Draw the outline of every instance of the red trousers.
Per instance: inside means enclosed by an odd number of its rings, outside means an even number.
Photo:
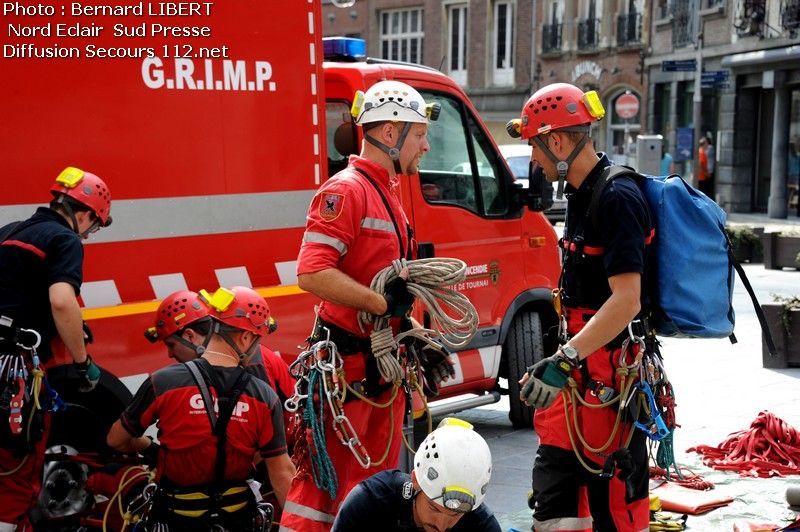
[[[44,418],[44,430],[42,438],[35,445],[34,451],[25,458],[25,462],[19,470],[10,475],[0,476],[0,522],[18,524],[18,531],[24,530],[28,522],[28,513],[36,504],[40,492],[46,446],[49,433],[50,413],[45,411]],[[13,470],[20,464],[23,458],[13,455],[9,450],[0,448],[0,474]]]
[[[329,411],[325,412],[325,435],[328,453],[337,475],[338,488],[334,499],[316,486],[308,463],[301,464],[290,487],[280,524],[280,532],[326,532],[330,531],[339,506],[351,489],[363,480],[382,470],[397,468],[402,442],[402,428],[405,410],[405,396],[401,388],[388,408],[376,408],[359,399],[349,400],[344,406],[344,411],[361,442],[367,450],[372,461],[379,461],[388,445],[388,455],[381,464],[364,469],[358,462],[348,447],[342,444],[333,431]],[[364,374],[363,356],[350,355],[345,357],[344,367],[347,381],[360,380]],[[391,389],[370,400],[379,404],[385,404],[395,392]]]
[[[617,402],[606,408],[587,408],[574,398],[569,403],[565,413],[563,393],[549,408],[535,411],[534,423],[540,444],[532,474],[535,505],[534,524],[536,532],[590,532],[594,529],[599,531],[638,532],[649,530],[648,464],[646,440],[644,433],[633,428],[631,423],[623,418],[618,431],[607,448],[599,452],[592,452],[580,442],[576,431],[581,432],[588,446],[595,448],[602,448],[613,434],[618,408]],[[599,404],[600,400],[588,389],[586,379],[611,387],[619,393],[621,386],[621,377],[615,372],[619,366],[620,349],[601,348],[585,359],[583,371],[574,370],[572,376],[578,383],[583,399],[589,404]],[[628,480],[620,480],[615,476],[607,480],[587,471],[579,461],[574,452],[580,453],[586,463],[595,469],[602,468],[608,455],[624,446],[630,431],[635,431],[629,447],[635,468]],[[565,309],[569,335],[575,335],[596,312],[588,309]],[[626,355],[625,365],[633,364],[637,350],[633,349]]]

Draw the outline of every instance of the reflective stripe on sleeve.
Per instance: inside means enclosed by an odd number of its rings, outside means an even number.
[[[290,513],[310,520],[327,523],[333,523],[336,516],[290,501],[287,500],[282,512],[286,513]]]
[[[381,219],[373,218],[368,218],[363,219],[361,223],[361,227],[371,229],[388,232],[394,234],[395,232],[394,225],[390,221]]]
[[[566,517],[562,518],[558,518],[541,521],[534,518],[533,522],[535,530],[543,532],[568,531],[583,532],[592,530],[593,522],[592,517]]]
[[[303,237],[303,242],[324,244],[334,248],[342,255],[347,254],[347,246],[342,241],[327,235],[321,233],[306,231]]]

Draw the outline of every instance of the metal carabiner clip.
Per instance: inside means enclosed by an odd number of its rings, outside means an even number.
[[[22,332],[30,333],[34,335],[36,339],[32,346],[26,346],[21,342],[17,342],[17,346],[18,346],[24,350],[29,351],[33,351],[39,347],[41,343],[41,335],[36,331],[32,329],[28,329],[20,328],[19,331]]]

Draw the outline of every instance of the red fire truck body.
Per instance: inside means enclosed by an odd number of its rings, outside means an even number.
[[[556,323],[549,296],[557,282],[559,266],[555,232],[541,213],[527,209],[507,166],[465,92],[447,76],[426,67],[350,58],[343,52],[324,60],[319,1],[279,3],[243,0],[188,10],[181,17],[163,17],[144,9],[76,16],[69,8],[46,18],[11,12],[5,18],[24,35],[27,27],[50,25],[32,37],[10,39],[5,51],[0,155],[8,181],[0,198],[0,224],[24,218],[49,200],[48,187],[63,167],[77,166],[100,175],[111,188],[113,225],[94,235],[85,245],[85,272],[81,298],[85,318],[96,336],[88,351],[102,367],[133,388],[148,373],[171,362],[162,346],[148,343],[143,335],[162,296],[181,288],[214,290],[217,286],[251,285],[266,297],[280,328],[264,342],[292,361],[312,327],[316,298],[297,288],[295,266],[309,203],[318,185],[346,164],[346,155],[359,152],[360,139],[348,111],[355,92],[383,79],[398,79],[418,88],[425,98],[442,104],[441,118],[428,129],[431,148],[417,175],[401,176],[401,198],[423,254],[464,259],[469,268],[467,280],[459,286],[479,310],[480,327],[470,347],[455,356],[457,378],[442,390],[442,397],[473,394],[461,407],[496,401],[499,377],[508,377],[512,393],[523,368],[544,354],[543,331]],[[176,22],[183,28],[211,28],[209,37],[165,37],[163,26]],[[77,24],[103,26],[103,31],[55,38]],[[512,422],[529,426],[531,412],[512,401]]]

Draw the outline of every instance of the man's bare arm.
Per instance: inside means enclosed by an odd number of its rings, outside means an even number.
[[[365,311],[378,316],[385,314],[387,310],[387,303],[385,298],[380,294],[361,284],[334,267],[317,272],[298,275],[298,284],[302,289],[315,295],[327,301]]]

